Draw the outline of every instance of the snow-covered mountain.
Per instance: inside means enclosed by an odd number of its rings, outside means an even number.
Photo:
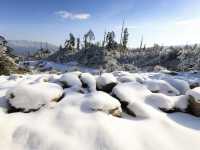
[[[14,50],[13,53],[17,55],[27,55],[29,53],[31,54],[35,52],[39,49],[41,48],[41,46],[44,48],[48,47],[50,50],[55,51],[59,48],[55,45],[49,43],[41,42],[34,41],[20,40],[8,40],[8,46],[12,48]]]

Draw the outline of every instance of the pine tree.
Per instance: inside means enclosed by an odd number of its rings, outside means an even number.
[[[106,38],[107,46],[105,46],[109,49],[114,49],[116,46],[116,42],[114,41],[115,37],[115,34],[113,30],[112,32],[108,32]]]
[[[80,49],[80,38],[77,38],[77,46],[76,47],[79,52]]]
[[[89,30],[84,36],[84,44],[85,48],[88,48],[92,46],[92,42],[95,40],[95,36],[93,31],[91,30]]]
[[[122,42],[122,46],[124,50],[127,49],[128,38],[129,34],[128,32],[128,28],[125,28],[124,30]]]
[[[102,44],[102,47],[105,47],[106,41],[106,36],[107,34],[108,33],[104,32],[104,36]]]
[[[73,34],[71,32],[69,35],[69,40],[66,40],[65,43],[65,48],[68,50],[72,50],[73,52],[75,45],[75,38]]]

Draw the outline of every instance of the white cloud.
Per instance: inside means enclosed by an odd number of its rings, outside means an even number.
[[[90,18],[92,16],[88,13],[72,13],[68,11],[62,11],[64,10],[56,12],[56,14],[65,19],[76,20],[86,20]]]

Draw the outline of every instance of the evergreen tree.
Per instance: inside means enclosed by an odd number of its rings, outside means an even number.
[[[105,47],[106,41],[106,36],[107,34],[108,33],[104,32],[104,36],[102,44],[102,47]]]
[[[80,50],[80,38],[77,38],[77,47],[76,45],[77,50]]]
[[[117,43],[113,40],[115,39],[115,34],[113,30],[112,32],[108,32],[106,37],[106,41],[107,45],[106,47],[109,49],[113,49],[116,48]]]
[[[59,51],[62,51],[63,49],[61,44],[59,47]]]
[[[84,36],[84,42],[85,48],[87,48],[91,46],[92,46],[92,42],[95,40],[95,36],[93,31],[91,30],[89,30]]]
[[[74,50],[75,44],[75,38],[73,34],[71,32],[69,35],[69,40],[66,40],[65,43],[65,48],[68,50]]]
[[[128,32],[128,28],[125,28],[124,30],[122,42],[123,49],[127,49],[128,38],[129,34]]]

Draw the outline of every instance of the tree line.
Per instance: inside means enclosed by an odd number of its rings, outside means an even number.
[[[95,36],[94,32],[90,29],[86,34],[85,33],[81,42],[81,40],[78,36],[78,38],[75,37],[73,33],[69,33],[69,37],[66,41],[65,39],[64,47],[63,49],[61,45],[60,48],[61,49],[62,49],[74,51],[78,50],[78,51],[82,49],[87,49],[93,47],[100,47],[105,48],[109,50],[121,50],[119,51],[125,50],[123,51],[127,50],[128,39],[129,37],[128,28],[126,28],[122,27],[120,43],[119,44],[116,40],[115,41],[116,35],[114,31],[109,32],[105,32],[104,35],[102,42],[96,42],[95,44]]]

